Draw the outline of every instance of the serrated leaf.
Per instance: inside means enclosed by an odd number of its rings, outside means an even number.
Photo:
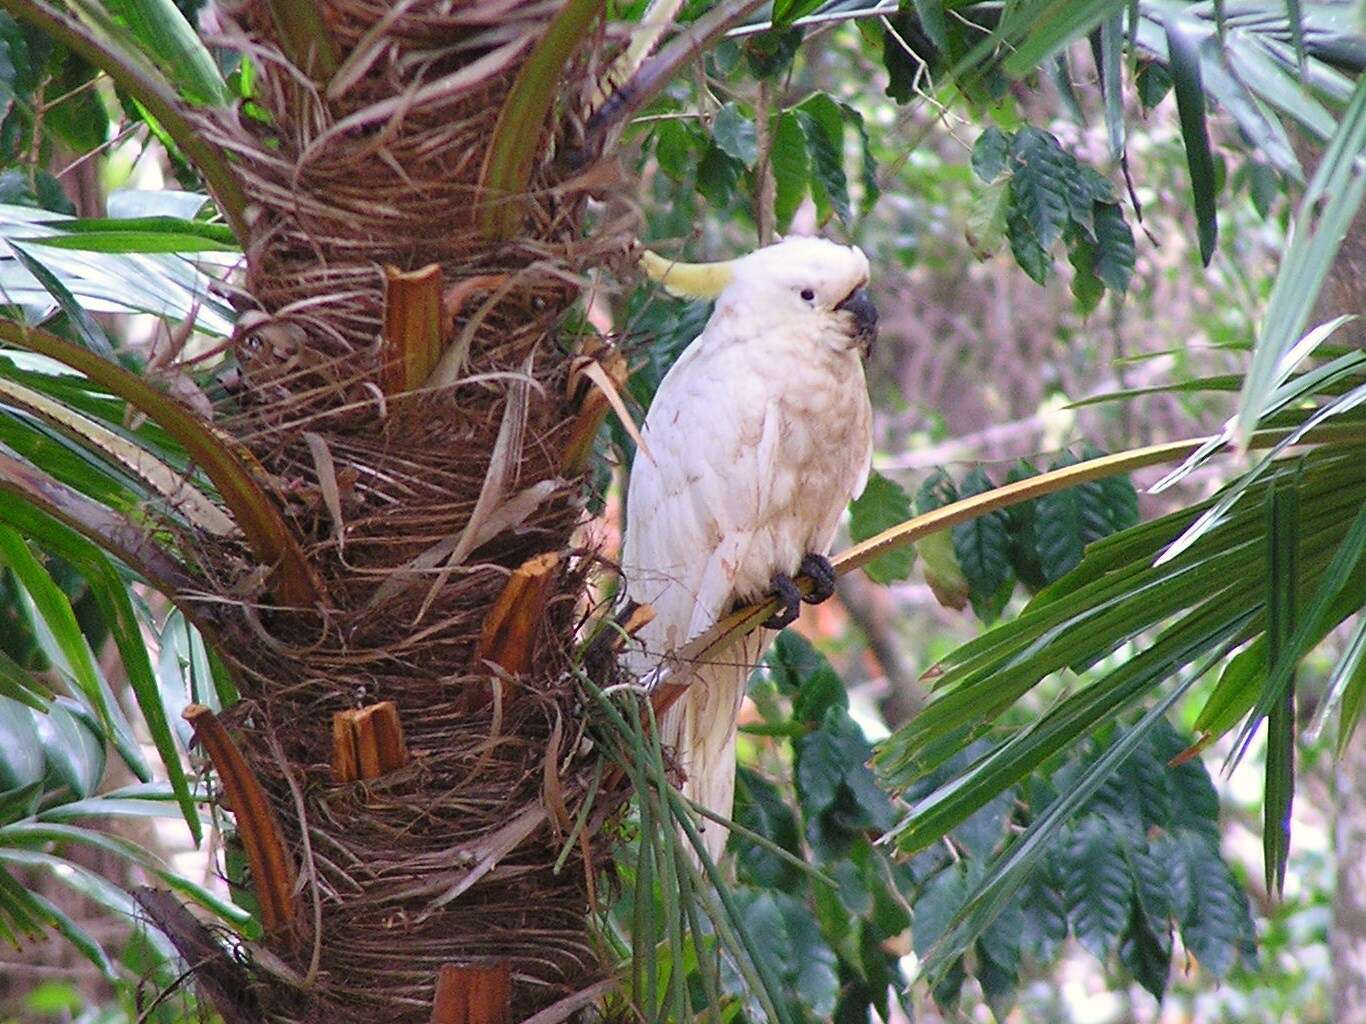
[[[812,169],[812,190],[818,209],[823,205],[834,212],[843,221],[848,222],[851,216],[849,189],[844,169],[844,136],[846,124],[845,113],[837,103],[824,93],[817,93],[804,102],[799,108],[811,153]]]
[[[850,506],[850,534],[853,542],[861,542],[912,517],[910,499],[900,485],[872,470],[864,491]],[[914,565],[915,549],[908,547],[879,557],[865,567],[866,574],[876,582],[884,585],[908,577]]]
[[[994,620],[1003,605],[1000,592],[1015,580],[1010,555],[1011,542],[1008,517],[1003,510],[995,510],[953,527],[952,534],[956,559],[971,588],[971,599],[979,617],[988,622]],[[960,491],[963,498],[991,490],[995,485],[980,466],[969,472],[963,481]]]
[[[1004,172],[1011,148],[1012,138],[994,125],[989,125],[979,136],[974,145],[971,156],[971,164],[974,171],[983,182],[992,183]]]
[[[1094,221],[1096,233],[1096,254],[1093,273],[1115,294],[1124,295],[1134,271],[1136,256],[1133,234],[1119,205],[1111,203],[1096,203],[1094,209]]]
[[[1017,213],[1030,227],[1039,246],[1047,252],[1060,237],[1070,213],[1069,183],[1074,177],[1075,160],[1063,150],[1054,135],[1032,126],[1026,126],[1017,132],[1011,144],[1009,162],[1013,197],[1012,212]]]
[[[1195,833],[1185,831],[1180,834],[1170,851],[1184,860],[1184,875],[1189,884],[1189,903],[1180,924],[1182,942],[1201,966],[1216,977],[1224,977],[1236,961],[1245,936],[1251,927],[1246,900],[1214,846]]]
[[[1094,955],[1103,960],[1107,958],[1118,936],[1127,924],[1133,888],[1121,838],[1102,816],[1087,814],[1070,825],[1062,841],[1063,890],[1072,929],[1080,943]]]

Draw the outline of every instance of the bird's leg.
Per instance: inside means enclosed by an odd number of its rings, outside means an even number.
[[[772,594],[777,597],[781,605],[780,610],[762,624],[765,629],[781,630],[797,619],[800,610],[801,594],[792,577],[785,573],[779,572],[772,577],[770,585]]]
[[[832,596],[835,590],[836,573],[827,557],[816,553],[808,553],[801,562],[799,572],[809,578],[813,583],[811,592],[803,597],[804,601],[810,604],[819,604]]]

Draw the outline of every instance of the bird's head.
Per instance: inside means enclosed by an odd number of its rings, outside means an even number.
[[[701,264],[687,264],[669,261],[647,251],[641,258],[645,271],[676,296],[717,300],[719,310],[731,304],[742,304],[747,311],[762,311],[763,317],[795,323],[811,317],[853,341],[866,355],[877,334],[877,311],[864,289],[869,279],[869,261],[860,249],[813,237],[792,237],[729,261]]]

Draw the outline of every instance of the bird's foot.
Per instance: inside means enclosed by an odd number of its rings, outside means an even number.
[[[780,608],[775,614],[762,623],[763,627],[772,630],[781,630],[797,619],[800,611],[801,593],[790,575],[780,572],[773,576],[770,584],[772,593],[780,601]]]
[[[835,590],[836,573],[827,557],[815,553],[808,553],[801,562],[799,572],[812,581],[811,592],[802,598],[807,604],[819,604],[832,596]]]

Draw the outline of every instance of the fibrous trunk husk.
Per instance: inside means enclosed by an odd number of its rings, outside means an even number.
[[[478,231],[478,183],[498,114],[519,66],[560,6],[555,3],[338,0],[318,4],[341,66],[338,82],[316,82],[282,51],[269,3],[220,3],[217,41],[245,52],[257,71],[256,98],[228,114],[200,115],[203,129],[236,163],[251,201],[240,329],[233,341],[241,375],[233,400],[220,406],[219,426],[245,444],[271,481],[326,595],[321,610],[274,610],[246,553],[228,545],[201,558],[223,652],[242,696],[226,717],[299,865],[295,937],[269,936],[264,945],[290,969],[256,975],[261,1005],[271,1020],[426,1021],[441,966],[511,961],[513,1021],[585,988],[604,975],[587,927],[590,860],[606,855],[594,843],[577,844],[559,872],[554,870],[587,766],[579,756],[582,712],[569,669],[589,553],[571,550],[586,483],[561,474],[575,410],[566,388],[575,339],[556,336],[556,324],[578,294],[586,271],[625,252],[626,236],[610,226],[584,237],[585,196],[575,184],[603,176],[556,170],[555,155],[574,125],[601,47],[589,39],[569,64],[551,124],[522,126],[544,141],[525,204],[525,228],[511,241],[488,241]],[[383,391],[385,266],[414,272],[436,263],[450,295],[442,387],[399,395]],[[484,621],[514,569],[547,552],[559,553],[526,673],[515,676],[474,658]],[[410,755],[405,766],[378,779],[337,783],[330,764],[333,714],[382,701],[395,702]],[[442,558],[406,576],[399,571],[442,542]]]

